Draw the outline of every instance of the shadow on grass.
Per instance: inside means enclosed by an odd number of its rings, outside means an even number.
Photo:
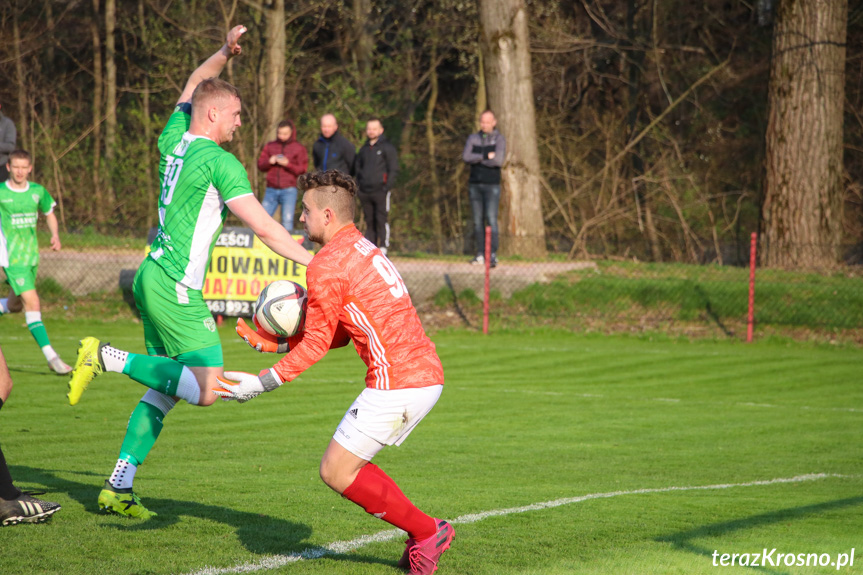
[[[719,329],[721,329],[727,337],[734,337],[735,334],[725,326],[718,314],[713,308],[710,298],[701,286],[696,284],[695,287],[695,291],[703,301],[706,313],[715,323]]]
[[[712,563],[715,549],[702,547],[691,541],[704,537],[717,537],[738,531],[756,528],[808,517],[829,511],[851,507],[863,504],[863,496],[847,498],[810,505],[783,509],[739,519],[702,526],[697,528],[656,538],[657,542],[670,543],[677,549],[704,556]],[[750,570],[768,573],[791,573],[782,569],[785,565],[781,564],[774,567],[761,565],[759,560],[759,566],[749,566]],[[746,550],[734,550],[745,555]],[[749,555],[754,555],[756,551],[750,551]],[[760,561],[762,554],[758,553]],[[772,559],[775,563],[775,553]],[[771,553],[769,548],[766,553]]]
[[[9,366],[9,370],[10,374],[16,374],[16,373],[33,375],[38,376],[44,376],[49,378],[53,377],[60,381],[64,382],[68,379],[69,375],[60,376],[53,372],[48,366],[47,361],[44,368],[40,367],[31,367]]]
[[[444,278],[447,287],[451,293],[452,301],[457,313],[464,323],[466,327],[472,327],[471,323],[461,305],[460,304],[458,294],[457,296],[450,274],[445,274]]]
[[[112,529],[132,533],[142,531],[162,529],[178,523],[181,517],[186,516],[222,523],[233,527],[241,544],[250,552],[263,555],[296,556],[295,560],[325,557],[332,560],[395,566],[397,559],[388,560],[372,557],[335,552],[320,546],[311,546],[301,544],[310,537],[312,530],[309,525],[274,518],[264,514],[233,510],[228,507],[202,504],[191,501],[155,497],[146,495],[146,504],[149,509],[158,510],[159,516],[143,521],[114,516],[119,523],[103,524],[101,528]],[[58,477],[59,473],[71,473],[103,479],[103,474],[62,470],[50,470],[25,466],[11,465],[11,472],[17,486],[27,485],[26,489],[32,489],[35,483],[47,492],[42,498],[50,500],[50,492],[62,492],[82,505],[88,513],[103,515],[97,505],[97,497],[100,486]]]

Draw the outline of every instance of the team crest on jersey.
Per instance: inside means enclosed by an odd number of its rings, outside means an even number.
[[[216,325],[214,319],[212,317],[205,319],[203,322],[205,327],[211,332],[215,332],[216,330]]]
[[[40,198],[38,194],[32,194],[31,197],[34,203],[38,203]]]

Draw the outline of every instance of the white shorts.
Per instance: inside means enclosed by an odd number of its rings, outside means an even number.
[[[369,461],[386,445],[400,445],[413,429],[435,405],[441,394],[443,385],[436,385],[427,387],[390,390],[382,390],[367,388],[361,393],[348,410],[333,435],[333,439],[354,455]]]

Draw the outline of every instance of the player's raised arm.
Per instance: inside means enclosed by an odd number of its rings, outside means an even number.
[[[242,49],[239,43],[241,36],[247,31],[246,27],[242,25],[237,25],[228,32],[225,44],[215,53],[211,56],[191,74],[182,93],[176,103],[179,104],[191,101],[192,94],[200,82],[208,78],[218,77],[224,68],[230,58],[241,53]]]
[[[254,195],[249,194],[229,201],[227,203],[228,208],[268,246],[275,252],[284,257],[307,267],[313,256],[295,240],[291,236],[280,223],[268,215]]]

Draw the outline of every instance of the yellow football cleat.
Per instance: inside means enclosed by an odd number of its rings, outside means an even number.
[[[85,337],[80,343],[77,360],[68,385],[70,390],[67,395],[70,405],[76,405],[89,384],[95,377],[103,372],[104,367],[99,356],[100,345],[100,341],[93,337]]]
[[[100,510],[121,515],[143,519],[147,519],[157,516],[158,514],[147,509],[143,505],[139,497],[133,493],[132,488],[124,489],[119,489],[115,488],[106,480],[105,485],[98,497],[98,505]]]

